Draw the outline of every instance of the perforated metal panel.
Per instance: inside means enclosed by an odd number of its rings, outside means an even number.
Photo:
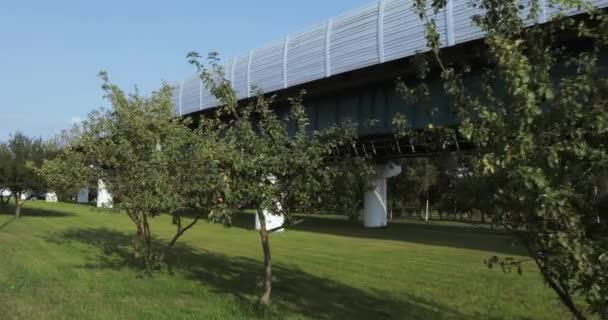
[[[201,89],[200,87],[201,83],[201,78],[195,75],[188,78],[184,79],[182,88],[181,99],[181,110],[182,114],[186,114],[198,111],[201,109]]]
[[[325,55],[327,22],[311,27],[304,31],[290,36],[288,47],[288,53],[286,57],[287,85],[292,86],[306,82],[316,80],[325,77],[326,72]]]
[[[248,72],[249,58],[249,54],[245,55],[242,55],[236,58],[235,62],[233,78],[232,83],[233,87],[237,94],[237,97],[241,99],[247,98],[249,93],[250,87],[248,87]],[[213,107],[211,106],[204,106],[207,107]]]
[[[374,3],[357,10],[337,17],[332,20],[332,27],[329,36],[329,50],[331,74],[336,74],[357,69],[379,63],[378,48],[378,5]]]
[[[250,74],[250,85],[263,91],[264,92],[272,92],[283,88],[283,59],[284,41],[280,41],[265,46],[254,51],[252,58]]]
[[[252,86],[264,92],[271,92],[369,66],[410,56],[428,50],[422,23],[414,8],[414,0],[379,0],[312,26],[280,40],[250,51],[226,61],[225,68],[225,77],[230,80],[240,100],[252,96]],[[475,0],[448,0],[446,8],[438,12],[435,18],[442,46],[446,47],[482,38],[483,34],[474,24],[472,17],[483,13]],[[182,115],[217,106],[217,101],[196,76],[191,76],[176,84],[174,92],[174,110],[176,114]],[[550,0],[541,0],[541,16],[538,22],[544,22],[559,13],[576,14],[575,10],[564,11],[556,5],[549,6]],[[522,0],[523,15],[527,15],[531,0]],[[597,0],[592,2],[598,7],[608,7],[608,0]]]

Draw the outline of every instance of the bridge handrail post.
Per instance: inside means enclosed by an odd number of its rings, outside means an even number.
[[[285,38],[284,42],[283,55],[283,87],[285,90],[288,86],[287,66],[288,51],[290,38],[289,35]]]
[[[178,104],[179,108],[179,112],[180,118],[183,114],[182,109],[183,93],[183,89],[184,81],[183,79],[180,83],[179,97]]]
[[[377,41],[378,51],[378,59],[380,63],[385,63],[384,38],[384,18],[385,4],[385,0],[379,0],[378,5],[378,18],[377,35],[378,43]]]
[[[331,56],[330,58],[331,33],[333,22],[333,18],[331,18],[327,20],[327,21],[325,45],[325,65],[326,77],[330,77],[331,75]]]
[[[446,21],[446,30],[447,46],[451,46],[455,45],[454,25],[453,16],[453,2],[456,0],[447,0],[445,9]]]

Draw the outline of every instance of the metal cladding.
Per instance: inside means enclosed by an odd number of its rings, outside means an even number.
[[[253,95],[252,88],[268,93],[370,66],[411,56],[428,50],[422,23],[414,8],[414,0],[379,0],[327,20],[279,40],[227,60],[224,65],[225,75],[241,100]],[[436,17],[437,28],[443,48],[482,38],[484,34],[474,24],[472,20],[473,16],[483,13],[474,0],[448,0],[445,8],[439,11]],[[217,101],[205,87],[198,76],[192,75],[178,83],[174,92],[174,113],[184,115],[218,106]],[[539,0],[541,5],[539,23],[543,23],[558,13],[573,15],[579,12],[575,10],[564,11],[555,5],[549,5],[550,0]],[[598,7],[608,7],[608,0],[593,0],[593,4]],[[530,7],[530,0],[521,0],[523,8]]]

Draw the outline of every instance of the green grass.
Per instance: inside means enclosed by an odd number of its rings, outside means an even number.
[[[147,279],[134,267],[130,247],[132,227],[126,216],[99,211],[91,207],[72,204],[33,202],[27,204],[23,219],[15,220],[6,212],[0,215],[0,319],[248,319],[257,317],[253,308],[261,266],[261,250],[257,233],[249,229],[253,225],[252,216],[240,215],[235,227],[228,229],[203,222],[185,235],[170,260],[172,265]],[[488,229],[456,224],[429,224],[402,222],[383,230],[366,230],[353,223],[334,218],[309,218],[296,229],[272,236],[271,240],[275,267],[272,317],[279,319],[561,319],[569,318],[552,293],[543,283],[533,265],[527,265],[523,276],[485,267],[482,260],[493,255],[519,255],[522,251],[512,245],[508,237]],[[153,220],[153,233],[165,241],[173,230],[166,216]]]

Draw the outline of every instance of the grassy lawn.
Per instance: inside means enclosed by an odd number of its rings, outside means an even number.
[[[22,220],[15,220],[6,212],[0,215],[0,319],[248,319],[257,317],[251,306],[257,292],[256,283],[261,273],[261,250],[257,233],[249,229],[253,225],[252,216],[240,216],[235,227],[228,229],[203,222],[185,235],[171,260],[171,267],[154,274],[151,278],[142,278],[133,264],[130,246],[132,225],[126,216],[103,212],[91,207],[71,204],[28,203]],[[526,266],[523,276],[485,267],[482,260],[493,255],[519,255],[522,251],[512,245],[508,237],[487,229],[455,224],[427,224],[402,222],[384,230],[363,230],[359,225],[332,218],[310,218],[296,229],[271,237],[275,267],[275,283],[273,293],[274,318],[281,319],[564,319],[568,316],[531,264]],[[166,216],[153,220],[153,232],[163,241],[171,235],[172,228]]]

